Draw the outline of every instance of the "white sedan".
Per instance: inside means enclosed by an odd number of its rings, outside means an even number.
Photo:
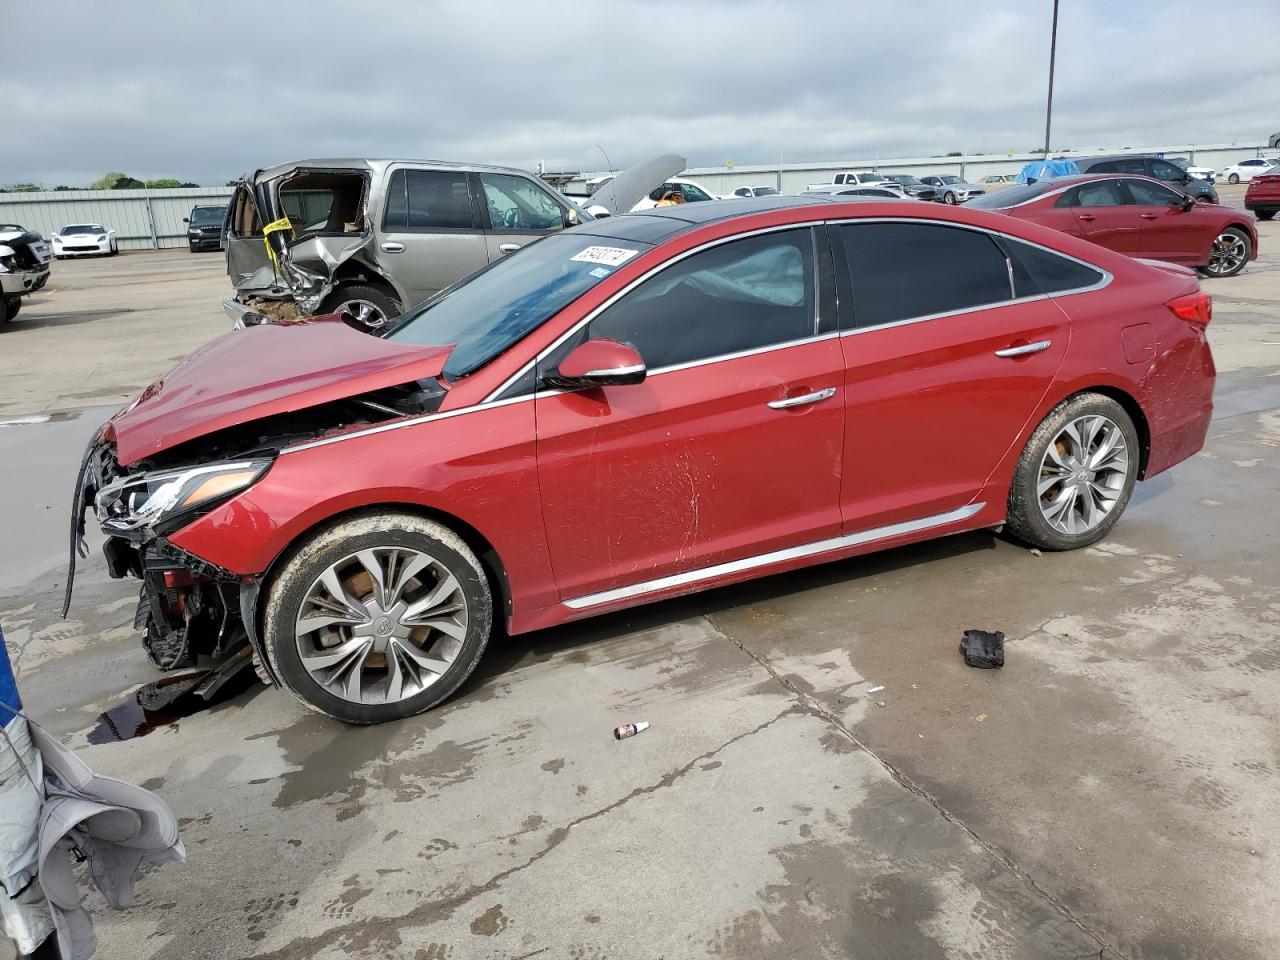
[[[1218,175],[1220,179],[1225,179],[1228,183],[1235,184],[1242,182],[1248,182],[1257,174],[1265,172],[1278,161],[1274,159],[1253,158],[1244,160],[1226,168]]]
[[[52,238],[53,254],[58,258],[86,255],[114,255],[119,252],[114,230],[109,230],[98,224],[76,224],[64,226]]]
[[[667,193],[678,193],[683,196],[684,202],[696,202],[712,200],[721,198],[693,180],[677,177],[672,177],[665,181],[657,188],[631,208],[631,213],[654,208]]]

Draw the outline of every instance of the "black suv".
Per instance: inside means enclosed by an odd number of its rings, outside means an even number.
[[[1143,175],[1164,181],[1199,201],[1218,203],[1220,199],[1211,183],[1191,175],[1170,161],[1150,154],[1127,154],[1118,156],[1103,156],[1084,158],[1072,158],[1082,173],[1094,174],[1107,173],[1123,173]]]
[[[189,250],[193,252],[201,250],[223,250],[222,234],[227,211],[226,206],[197,206],[192,209],[190,216],[183,221],[189,225],[187,231]]]

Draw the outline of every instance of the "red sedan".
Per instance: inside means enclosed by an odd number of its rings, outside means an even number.
[[[105,424],[88,451],[77,491],[77,510],[95,505],[111,573],[144,580],[138,620],[151,658],[168,668],[249,641],[262,675],[329,715],[360,724],[408,716],[445,700],[473,670],[498,623],[511,635],[754,577],[973,529],[1005,526],[1025,542],[1058,551],[1100,540],[1119,519],[1138,480],[1156,475],[1201,449],[1210,419],[1215,371],[1206,337],[1211,302],[1190,270],[1141,262],[1020,219],[920,203],[778,200],[707,202],[599,220],[539,241],[414,309],[376,338],[332,318],[232,332],[202,348]]]
[[[1252,175],[1244,200],[1245,207],[1262,220],[1271,220],[1280,210],[1280,164],[1268,168],[1265,172]]]
[[[1249,261],[1257,258],[1258,237],[1251,217],[1228,206],[1200,203],[1155,179],[1134,175],[1101,174],[1050,179],[1000,190],[973,201],[971,207],[993,210],[1056,229],[1131,256],[1161,260],[1195,267],[1208,277],[1228,277],[1239,273]]]

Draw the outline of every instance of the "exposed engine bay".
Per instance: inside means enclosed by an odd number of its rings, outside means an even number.
[[[431,379],[380,389],[309,408],[269,416],[219,430],[121,466],[109,420],[89,444],[80,467],[72,507],[70,556],[63,616],[69,611],[77,556],[88,557],[84,516],[92,508],[106,537],[103,548],[109,574],[114,579],[133,577],[142,581],[134,621],[149,659],[160,670],[217,665],[251,645],[254,664],[264,682],[275,682],[258,647],[254,618],[259,582],[203,561],[169,542],[167,536],[230,499],[268,471],[281,450],[299,443],[403,417],[430,414],[438,408],[446,390],[437,380]]]

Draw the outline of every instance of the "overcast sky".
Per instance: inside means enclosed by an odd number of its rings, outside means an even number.
[[[1032,149],[1042,142],[1052,0],[919,0],[909,5],[829,0],[640,3],[363,0],[359,2],[213,2],[61,0],[19,17],[17,0],[0,0],[0,94],[5,119],[0,138],[0,182],[83,185],[109,170],[218,185],[248,169],[311,156],[388,156],[496,162],[531,168],[542,158],[551,169],[602,169],[601,145],[617,167],[656,152],[681,152],[692,166],[865,158]],[[1280,0],[1253,0],[1238,7],[1175,0],[1061,0],[1053,146],[1057,148],[1260,141],[1280,128]]]

